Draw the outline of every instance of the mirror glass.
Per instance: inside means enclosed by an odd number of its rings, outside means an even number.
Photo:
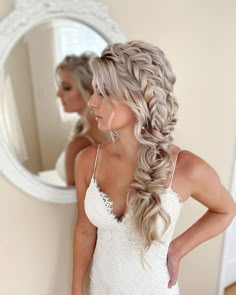
[[[65,112],[61,100],[57,96],[57,87],[55,69],[65,56],[73,54],[79,55],[87,51],[95,53],[99,55],[108,42],[104,38],[91,28],[81,23],[75,21],[64,19],[56,19],[51,21],[41,24],[27,32],[14,46],[7,58],[0,79],[1,89],[5,90],[1,93],[1,108],[0,123],[2,126],[5,140],[11,152],[20,164],[43,181],[58,186],[67,186],[64,178],[62,169],[59,167],[58,160],[62,155],[68,142],[68,139],[76,123],[79,119],[79,114]]]

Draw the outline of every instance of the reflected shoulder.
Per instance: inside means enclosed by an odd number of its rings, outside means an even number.
[[[90,145],[91,145],[91,143],[88,138],[81,136],[77,136],[75,137],[68,143],[67,148],[68,151],[73,153],[77,153],[86,147]]]

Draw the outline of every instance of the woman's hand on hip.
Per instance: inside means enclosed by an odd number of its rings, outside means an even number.
[[[168,250],[167,259],[167,265],[170,277],[169,283],[168,284],[168,288],[170,288],[174,285],[176,284],[178,275],[179,265],[180,261],[180,257],[173,244],[173,242],[171,242]]]

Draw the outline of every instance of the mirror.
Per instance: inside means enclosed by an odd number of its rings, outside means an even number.
[[[39,25],[28,32],[21,37],[10,52],[4,64],[2,82],[2,89],[5,89],[1,99],[2,105],[3,115],[0,120],[3,127],[3,133],[9,148],[16,159],[20,163],[28,170],[47,183],[62,186],[67,186],[62,165],[62,161],[57,161],[65,148],[69,137],[72,132],[73,127],[79,119],[79,113],[66,113],[60,100],[56,97],[55,72],[57,65],[63,60],[65,56],[75,54],[78,56],[89,51],[99,55],[108,43],[95,31],[83,24],[72,20],[56,19]]]
[[[32,6],[33,0],[17,1],[15,10],[0,24],[0,54],[3,58],[0,67],[0,86],[3,90],[0,96],[0,126],[1,170],[13,183],[26,192],[35,197],[52,202],[76,202],[74,188],[68,188],[65,179],[60,172],[58,161],[63,154],[72,130],[80,118],[78,113],[66,112],[60,100],[57,96],[58,85],[56,83],[56,67],[67,55],[76,54],[77,56],[87,52],[91,52],[99,55],[106,45],[111,42],[125,41],[124,37],[120,31],[118,25],[113,22],[108,15],[106,6],[92,1],[85,2],[79,0],[73,1],[70,5],[62,1],[57,1],[57,6],[54,1],[41,1],[39,5]]]

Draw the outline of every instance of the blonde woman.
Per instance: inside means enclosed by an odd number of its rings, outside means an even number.
[[[82,295],[85,275],[91,261],[90,284],[89,295],[179,295],[179,288],[177,280],[179,263],[184,256],[201,243],[218,235],[228,227],[236,213],[236,206],[228,191],[222,185],[217,174],[211,166],[198,156],[173,144],[172,133],[176,121],[177,101],[173,94],[173,88],[176,79],[170,64],[162,50],[155,46],[141,41],[133,41],[123,44],[119,43],[107,46],[100,57],[93,58],[91,65],[94,74],[93,81],[94,92],[87,104],[95,113],[99,130],[104,132],[109,131],[114,135],[120,135],[112,142],[87,148],[80,152],[76,159],[75,176],[78,204],[78,217],[74,237],[73,275],[72,295]],[[172,240],[172,235],[183,203],[191,196],[208,208],[207,213],[181,235]]]
[[[89,63],[90,59],[94,56],[94,53],[86,52],[79,56],[75,55],[68,55],[63,60],[56,68],[56,72],[58,84],[57,96],[60,97],[65,112],[72,113],[77,113],[80,117],[77,122],[69,139],[65,151],[59,157],[56,164],[56,169],[63,180],[66,181],[67,185],[73,186],[75,185],[74,174],[74,164],[76,155],[84,148],[90,145],[95,145],[110,140],[109,134],[99,131],[94,115],[88,107],[87,103],[92,93],[93,93],[92,80],[93,75]]]

